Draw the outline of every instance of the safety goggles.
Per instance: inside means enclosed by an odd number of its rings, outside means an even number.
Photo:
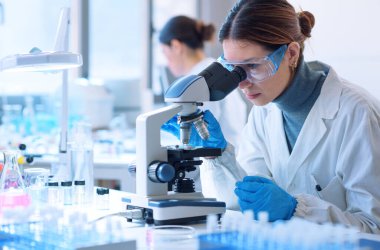
[[[223,65],[227,70],[231,71],[237,66],[243,68],[246,72],[247,76],[247,80],[253,83],[259,83],[273,76],[277,71],[282,61],[284,56],[287,49],[287,45],[283,45],[268,55],[264,57],[260,58],[251,58],[247,60],[241,61],[240,62],[228,61],[224,58],[224,54],[220,56],[217,61]]]

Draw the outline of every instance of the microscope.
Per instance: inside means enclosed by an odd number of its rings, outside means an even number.
[[[215,157],[221,155],[223,149],[217,148],[193,147],[188,144],[192,132],[197,132],[202,139],[207,140],[209,136],[207,125],[203,119],[203,113],[199,108],[204,102],[221,100],[236,88],[240,82],[246,78],[246,72],[238,66],[231,72],[218,63],[214,62],[197,75],[189,75],[181,78],[171,84],[165,94],[165,102],[173,104],[144,114],[137,117],[136,124],[137,131],[136,138],[136,193],[123,197],[122,201],[126,203],[127,221],[144,221],[149,224],[162,225],[191,223],[206,219],[207,215],[214,214],[220,216],[226,211],[226,204],[213,198],[204,197],[202,193],[194,191],[194,181],[190,178],[186,178],[186,173],[195,170],[197,165],[202,165],[202,160],[198,157]],[[160,141],[160,132],[161,126],[176,114],[180,130],[180,145],[162,147]]]

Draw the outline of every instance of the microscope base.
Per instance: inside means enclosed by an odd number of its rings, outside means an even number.
[[[170,199],[168,196],[167,199],[155,199],[151,197],[126,197],[121,200],[127,204],[126,209],[130,212],[130,216],[127,216],[128,221],[144,221],[148,224],[162,225],[177,224],[188,224],[206,220],[207,215],[214,214],[220,216],[226,212],[226,204],[223,202],[217,201],[213,198],[180,199]]]

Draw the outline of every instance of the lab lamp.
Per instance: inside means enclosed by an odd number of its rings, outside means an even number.
[[[62,72],[62,96],[61,119],[60,123],[61,131],[60,135],[59,154],[66,154],[67,148],[68,113],[68,69],[79,67],[83,64],[82,55],[76,53],[68,52],[70,13],[69,8],[62,8],[60,15],[59,23],[55,39],[55,46],[53,51],[46,52],[34,47],[28,54],[17,54],[4,57],[0,62],[0,71],[15,72],[41,72],[45,71],[54,72]]]
[[[62,70],[82,66],[82,59],[81,55],[69,52],[57,51],[58,52],[52,51],[54,52],[33,52],[26,54],[17,54],[4,57],[1,61],[0,67],[0,71],[15,72],[24,72],[28,71],[32,72],[39,71],[51,71]]]

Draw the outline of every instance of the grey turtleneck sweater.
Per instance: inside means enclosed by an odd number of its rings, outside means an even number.
[[[314,62],[310,63],[305,63],[302,56],[300,59],[299,65],[295,74],[294,78],[286,90],[278,97],[273,101],[278,107],[282,111],[284,127],[286,138],[290,154],[291,153],[306,118],[319,95],[324,81],[329,70],[327,65],[321,68],[321,64],[317,63],[319,67],[313,67]]]

